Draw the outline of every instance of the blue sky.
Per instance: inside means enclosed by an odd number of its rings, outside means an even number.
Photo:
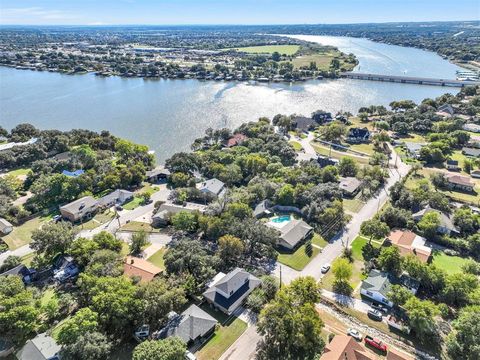
[[[346,23],[369,22],[409,21],[462,20],[480,20],[480,0],[288,0],[143,0],[0,0],[0,24],[148,24],[276,24],[299,23]]]

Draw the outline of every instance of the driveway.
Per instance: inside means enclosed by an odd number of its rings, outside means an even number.
[[[330,243],[301,271],[297,271],[287,266],[277,262],[274,272],[275,276],[281,277],[282,281],[287,284],[296,278],[302,276],[312,276],[317,280],[322,278],[321,267],[327,263],[331,263],[343,253],[344,246],[349,246],[354,239],[359,235],[361,224],[366,220],[371,219],[388,200],[388,192],[390,188],[402,178],[408,174],[410,166],[402,162],[400,158],[392,148],[392,157],[389,162],[390,167],[389,170],[390,176],[382,189],[375,197],[371,198],[346,226],[344,229],[331,239]],[[396,163],[399,168],[394,168]]]

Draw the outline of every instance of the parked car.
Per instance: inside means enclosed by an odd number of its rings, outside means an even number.
[[[371,318],[378,321],[382,321],[383,315],[379,310],[373,309],[369,309],[367,315]]]
[[[358,330],[351,328],[350,327],[347,331],[347,334],[352,337],[359,341],[362,341],[362,335]]]
[[[371,304],[371,308],[372,308],[381,312],[385,314],[388,313],[389,309],[385,306],[373,303]]]
[[[197,359],[196,356],[189,351],[187,350],[185,353],[185,357],[184,355],[185,360],[195,360]]]
[[[378,339],[376,339],[368,335],[366,335],[364,340],[366,344],[371,346],[385,353],[387,352],[387,347],[385,343]]]
[[[324,274],[328,272],[330,270],[331,266],[331,265],[327,263],[328,264],[324,264],[321,268],[321,273]]]
[[[62,220],[62,216],[60,215],[56,215],[52,218],[52,222],[56,223]]]
[[[123,209],[123,207],[121,205],[117,204],[116,206],[115,204],[115,209],[118,211],[122,211]]]

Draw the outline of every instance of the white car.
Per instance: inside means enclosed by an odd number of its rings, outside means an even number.
[[[347,334],[352,337],[359,341],[362,341],[362,335],[358,330],[351,328],[350,327],[347,331]]]
[[[197,359],[196,356],[189,351],[187,350],[185,353],[185,357],[184,355],[185,360],[195,360]]]
[[[324,274],[328,272],[330,270],[331,266],[331,265],[327,263],[328,264],[324,264],[321,268],[321,273]]]

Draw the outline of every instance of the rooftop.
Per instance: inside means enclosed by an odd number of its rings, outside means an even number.
[[[130,277],[137,276],[141,277],[143,281],[151,281],[154,277],[162,272],[162,269],[145,260],[141,258],[131,256],[127,256],[124,263],[124,274]]]
[[[331,342],[326,345],[324,352],[320,358],[320,360],[373,360],[377,359],[377,357],[354,339],[353,337],[345,335],[335,335]]]
[[[389,235],[387,239],[394,245],[397,246],[402,256],[413,254],[423,262],[427,262],[431,255],[432,249],[429,247],[425,246],[426,240],[422,237],[408,230],[404,231],[400,230],[393,230]]]
[[[80,212],[83,208],[89,208],[97,205],[98,201],[91,196],[86,196],[79,199],[60,207],[60,209],[66,211],[70,213],[76,213]]]

